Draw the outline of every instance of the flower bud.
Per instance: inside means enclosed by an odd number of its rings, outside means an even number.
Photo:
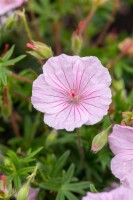
[[[74,53],[78,55],[80,52],[82,47],[83,41],[81,36],[76,34],[73,34],[72,39],[72,49]]]
[[[32,45],[31,43],[27,43],[27,47],[33,50],[31,51],[27,51],[27,52],[38,59],[46,59],[52,57],[53,55],[52,49],[45,44],[40,42],[32,41]]]
[[[131,56],[133,56],[133,39],[129,38],[127,38],[124,40],[120,43],[119,43],[118,47],[120,51],[124,54]]]
[[[122,112],[122,116],[123,118],[121,122],[121,125],[130,126],[132,126],[133,124],[133,112],[127,111],[126,112]]]
[[[29,187],[26,183],[26,185],[22,186],[22,188],[20,189],[18,193],[17,200],[27,200],[29,193]]]
[[[56,141],[57,136],[57,132],[54,128],[49,135],[48,133],[47,139],[46,137],[46,142],[45,143],[47,147],[51,145],[53,142],[54,144],[55,139]]]
[[[108,138],[108,133],[110,129],[112,126],[113,125],[110,126],[106,129],[100,133],[95,136],[92,142],[92,148],[91,148],[93,152],[97,153],[97,152],[103,148],[107,142]]]

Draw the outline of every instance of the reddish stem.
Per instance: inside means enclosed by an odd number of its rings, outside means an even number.
[[[19,80],[29,83],[33,83],[33,81],[32,80],[25,77],[19,75],[13,72],[12,71],[12,76]]]
[[[12,113],[10,118],[11,120],[12,127],[14,132],[16,136],[16,137],[20,137],[20,132],[19,127],[17,123],[15,113]]]
[[[109,19],[106,23],[98,38],[95,43],[95,45],[99,45],[102,44],[103,41],[107,33],[107,32],[109,29],[111,25],[114,20],[114,18],[117,12],[119,5],[118,7],[119,3],[119,0],[114,0],[115,7],[114,8],[112,11],[111,15]]]
[[[79,22],[78,26],[75,32],[73,33],[79,35],[80,35],[84,33],[93,16],[94,16],[95,10],[96,9],[92,9],[85,20]]]
[[[61,54],[62,50],[61,47],[60,38],[61,28],[61,24],[58,22],[54,24],[55,38],[55,43],[56,53],[57,55]]]

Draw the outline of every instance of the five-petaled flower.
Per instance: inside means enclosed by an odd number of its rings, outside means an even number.
[[[111,168],[112,172],[116,177],[120,179],[120,180],[124,185],[128,187],[133,188],[133,128],[128,126],[125,126],[115,125],[112,133],[109,137],[109,141],[110,147],[112,151],[115,155],[111,162]]]
[[[107,69],[104,67],[102,65],[98,58],[92,56],[80,58],[79,56],[68,56],[62,53],[62,55],[48,59],[48,60],[43,67],[43,73],[34,81],[33,85],[31,101],[34,107],[41,112],[45,113],[44,118],[44,122],[50,126],[56,129],[65,129],[68,131],[72,131],[76,128],[80,127],[84,124],[91,125],[96,123],[102,119],[105,114],[106,116],[111,100],[111,91],[109,87],[111,83],[111,78]]]
[[[25,0],[0,0],[0,15],[2,15],[10,11],[19,7],[23,4]]]

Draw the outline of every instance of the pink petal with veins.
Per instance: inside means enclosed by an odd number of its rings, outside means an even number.
[[[133,152],[133,128],[128,126],[125,126],[115,125],[113,129],[113,131],[111,135],[110,133],[109,140],[110,147],[113,153],[116,154],[125,152],[127,150],[132,150]]]

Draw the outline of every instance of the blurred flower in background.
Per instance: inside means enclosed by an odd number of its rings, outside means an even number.
[[[0,3],[0,15],[2,15],[8,12],[21,6],[24,2],[24,0],[1,0]]]
[[[132,200],[133,192],[133,191],[129,189],[122,186],[121,186],[117,188],[112,190],[113,191],[108,192],[94,193],[89,192],[88,191],[87,196],[83,197],[82,200],[108,200],[106,199],[111,200]]]
[[[26,1],[24,0],[1,0],[0,3],[0,28],[2,28],[4,26],[5,29],[11,29],[14,25],[16,22],[18,18],[17,13],[12,10],[19,8],[18,7],[22,6],[22,4]]]
[[[109,141],[110,147],[112,151],[115,155],[111,162],[111,169],[113,174],[118,178],[119,178],[122,183],[128,187],[133,188],[133,153],[132,155],[133,149],[133,128],[129,126],[125,126],[115,125],[112,133],[109,137]]]

